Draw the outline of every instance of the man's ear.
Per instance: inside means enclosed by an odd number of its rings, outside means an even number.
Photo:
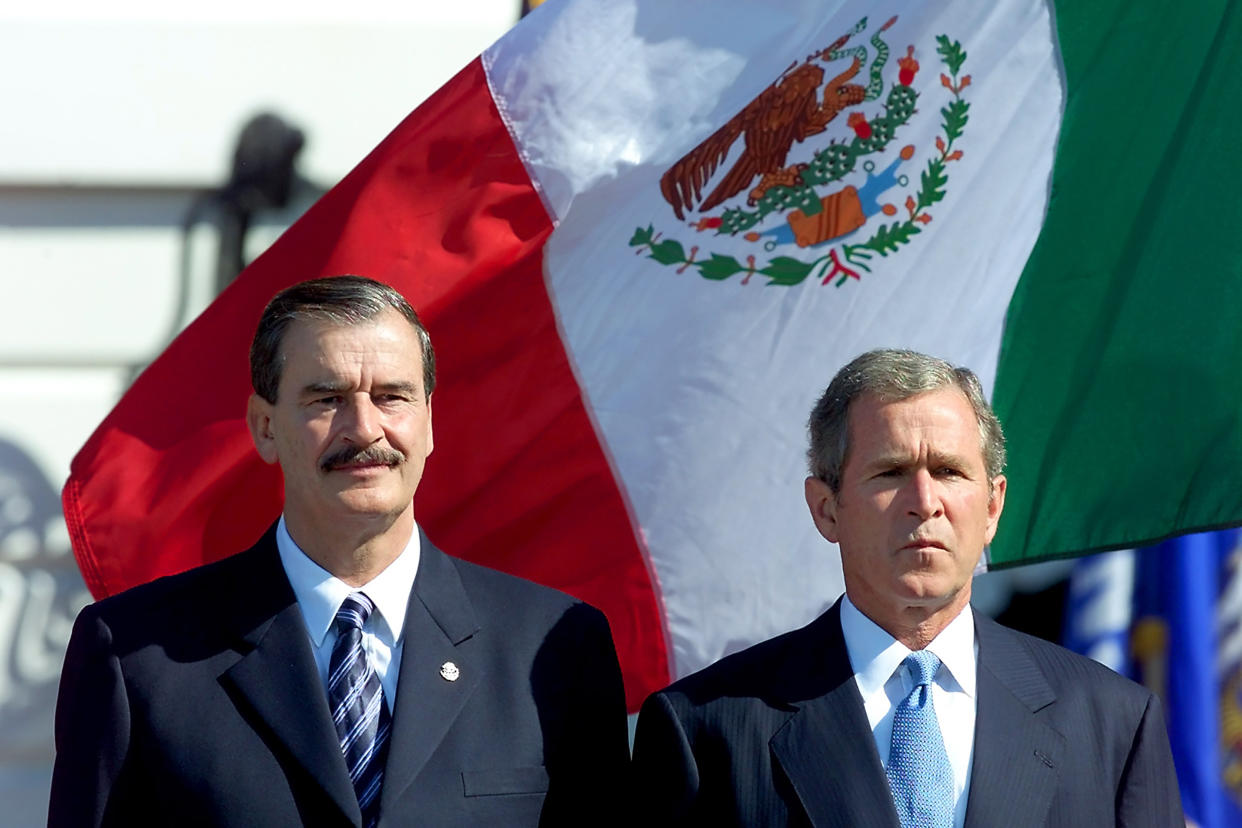
[[[988,516],[986,528],[985,543],[991,543],[997,530],[1005,499],[1007,480],[1004,475],[997,475],[992,481],[988,505]]]
[[[821,535],[830,542],[838,543],[838,525],[836,520],[837,496],[823,480],[813,476],[808,476],[805,481],[805,495],[807,504],[814,522]]]
[[[259,455],[266,463],[274,464],[278,461],[273,422],[274,405],[257,394],[252,394],[248,399],[246,415],[247,426]]]
[[[426,441],[427,451],[426,453],[429,457],[434,447],[434,443],[432,421],[432,394],[426,395],[427,419],[427,430]]]

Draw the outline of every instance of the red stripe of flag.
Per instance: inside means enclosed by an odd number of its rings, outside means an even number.
[[[252,543],[280,512],[281,486],[278,469],[263,464],[252,448],[243,417],[249,386],[246,349],[262,309],[275,292],[300,280],[354,272],[394,284],[420,312],[436,344],[440,376],[433,407],[436,444],[416,499],[416,515],[431,537],[453,554],[565,590],[604,610],[612,625],[632,710],[669,680],[669,651],[657,585],[564,349],[543,277],[542,246],[553,228],[492,100],[481,64],[477,59],[418,109],[254,263],[143,373],[75,457],[62,499],[77,559],[93,595],[99,597],[239,551]]]

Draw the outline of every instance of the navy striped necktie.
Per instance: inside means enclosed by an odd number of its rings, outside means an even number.
[[[334,619],[339,633],[331,655],[328,684],[328,697],[340,743],[362,813],[364,826],[374,826],[378,821],[380,799],[391,719],[383,694],[382,686],[363,645],[362,629],[374,608],[373,602],[362,592],[354,592],[344,600]]]

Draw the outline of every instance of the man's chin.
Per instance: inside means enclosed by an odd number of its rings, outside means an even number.
[[[369,522],[396,518],[413,506],[410,499],[400,497],[391,492],[364,486],[351,486],[338,491],[329,504],[325,504],[321,518],[330,521],[353,522],[358,521]]]
[[[969,580],[964,585],[942,574],[929,575],[919,574],[910,574],[901,579],[901,597],[910,605],[935,610],[953,603],[961,597],[964,591],[967,600],[969,597]]]

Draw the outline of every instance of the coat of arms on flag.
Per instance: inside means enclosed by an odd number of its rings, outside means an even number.
[[[730,120],[672,165],[660,179],[660,191],[679,221],[692,211],[701,215],[687,226],[760,245],[763,253],[702,253],[706,243],[689,247],[651,225],[637,228],[629,243],[662,265],[677,265],[680,273],[693,266],[705,279],[724,280],[742,272],[745,284],[757,273],[767,278],[767,284],[793,286],[812,276],[839,286],[870,271],[869,259],[896,252],[933,220],[930,208],[945,197],[950,164],[964,157],[954,143],[964,134],[970,105],[963,95],[972,77],[961,73],[967,56],[960,43],[942,34],[935,38],[935,50],[943,66],[939,83],[945,99],[939,110],[941,130],[929,148],[907,143],[892,151],[904,127],[921,113],[914,82],[921,67],[912,43],[891,69],[887,33],[899,20],[894,15],[862,42],[869,27],[866,16],[828,46],[793,64]],[[809,157],[788,163],[794,147],[820,135]],[[911,163],[923,166],[916,183],[911,179]],[[786,255],[808,248],[818,256]]]

